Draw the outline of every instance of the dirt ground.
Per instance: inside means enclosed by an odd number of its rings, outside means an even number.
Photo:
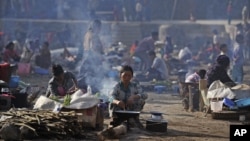
[[[143,110],[140,115],[140,120],[143,125],[145,130],[143,130],[135,128],[131,128],[131,131],[124,135],[119,139],[114,140],[127,141],[131,141],[135,140],[140,141],[228,141],[229,139],[230,124],[240,124],[239,120],[217,120],[212,118],[211,114],[207,114],[206,117],[204,112],[194,111],[196,112],[189,112],[184,110],[182,106],[181,100],[178,94],[171,92],[163,92],[162,94],[158,94],[154,92],[148,92],[149,96],[147,100]],[[163,113],[163,119],[167,120],[167,132],[152,132],[145,129],[146,125],[146,120],[151,117],[150,111],[157,111]],[[46,87],[48,81],[51,76],[30,75],[28,76],[22,76],[21,80],[28,83],[32,85],[37,85]],[[244,83],[249,84],[248,79],[249,81],[249,67],[245,67],[244,69],[246,73]],[[110,122],[110,119],[106,118],[104,122],[107,126]],[[45,93],[45,88],[43,90]]]

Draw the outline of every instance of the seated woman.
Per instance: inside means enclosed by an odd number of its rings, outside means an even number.
[[[39,53],[40,54],[36,55],[35,60],[35,65],[40,67],[44,69],[49,69],[49,68],[51,65],[51,55],[49,47],[49,43],[48,42],[44,42],[41,49],[40,48]]]
[[[131,80],[133,76],[133,71],[132,67],[125,65],[127,66],[123,66],[120,72],[120,82],[117,83],[114,87],[112,91],[110,99],[110,103],[111,117],[116,116],[112,113],[117,110],[123,110],[140,111],[142,110],[145,103],[146,98],[147,100],[147,95],[143,93],[143,91],[141,87],[136,83],[131,82]]]
[[[55,64],[52,66],[52,70],[53,76],[50,80],[49,79],[48,86],[46,94],[47,97],[56,96],[65,96],[67,94],[71,94],[77,90],[78,89],[77,85],[77,81],[74,75],[70,72],[64,71],[61,65],[57,64]]]
[[[228,56],[224,55],[219,55],[216,60],[216,62],[212,67],[207,73],[207,87],[209,88],[212,83],[217,80],[219,80],[226,85],[230,87],[232,87],[236,85],[236,84],[229,76],[227,72],[227,71],[229,68],[230,64],[230,60]]]
[[[9,42],[6,46],[4,51],[3,54],[3,61],[6,62],[11,63],[15,63],[20,61],[20,57],[17,53],[15,49],[14,50],[15,44],[13,42]]]

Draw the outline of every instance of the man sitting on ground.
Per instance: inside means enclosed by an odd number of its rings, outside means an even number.
[[[150,51],[148,54],[151,60],[152,58],[153,62],[151,66],[148,70],[146,74],[146,77],[150,80],[154,79],[159,80],[167,80],[169,78],[168,74],[168,70],[166,64],[164,60],[156,56],[156,53],[154,51]]]

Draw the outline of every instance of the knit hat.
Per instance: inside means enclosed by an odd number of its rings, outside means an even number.
[[[230,60],[228,56],[224,55],[219,55],[216,60],[217,64],[224,67],[228,67],[230,63]]]

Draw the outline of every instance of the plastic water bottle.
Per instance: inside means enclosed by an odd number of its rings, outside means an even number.
[[[90,85],[88,85],[87,89],[87,93],[91,95],[92,95],[92,90]]]

